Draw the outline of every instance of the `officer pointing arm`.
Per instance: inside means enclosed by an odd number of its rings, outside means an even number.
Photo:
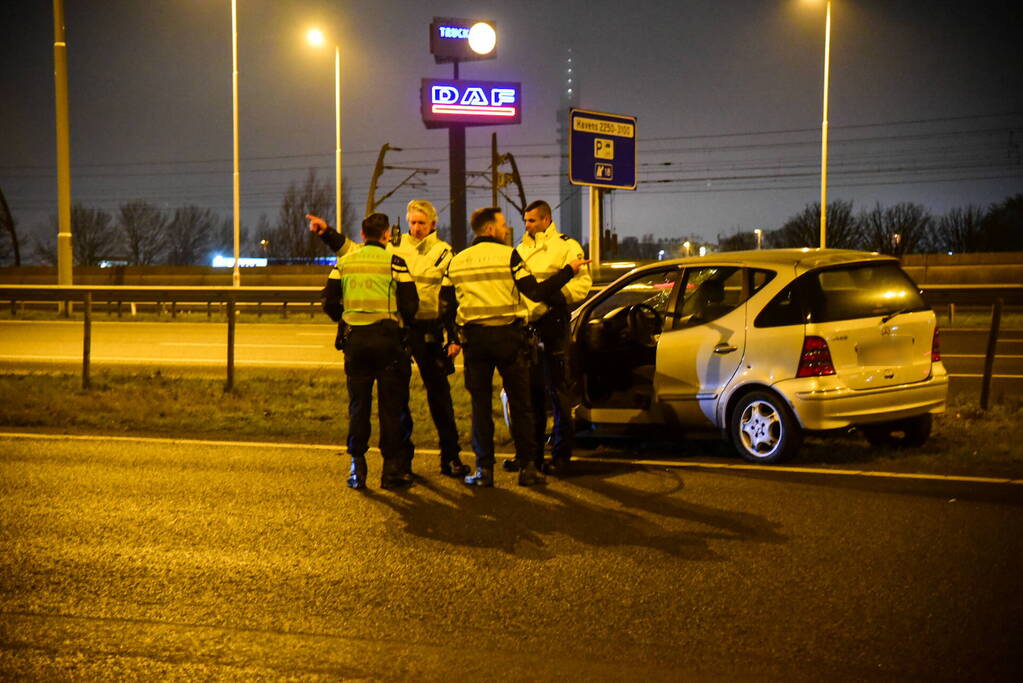
[[[307,213],[306,218],[310,221],[309,226],[309,230],[320,237],[321,239],[339,258],[357,249],[359,245],[349,239],[342,233],[329,226],[325,220],[317,216]]]

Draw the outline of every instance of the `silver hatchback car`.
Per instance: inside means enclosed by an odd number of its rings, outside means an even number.
[[[575,418],[584,424],[640,428],[661,425],[684,431],[719,430],[746,460],[759,463],[777,463],[799,450],[804,432],[859,427],[873,444],[920,446],[929,438],[932,416],[945,410],[949,378],[941,360],[935,315],[896,259],[871,253],[826,248],[732,252],[656,263],[631,270],[585,302],[574,312],[572,324],[573,365],[581,396]]]

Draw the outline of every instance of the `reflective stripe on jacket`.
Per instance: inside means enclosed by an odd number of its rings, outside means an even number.
[[[554,274],[575,259],[585,258],[582,248],[577,241],[559,232],[554,222],[544,231],[531,236],[527,231],[523,236],[522,240],[516,248],[532,273],[541,281]],[[570,308],[587,297],[592,286],[592,279],[588,266],[584,266],[560,289]],[[526,299],[529,321],[536,320],[547,311],[547,305]]]
[[[397,282],[412,282],[405,260],[393,255],[379,245],[367,245],[341,257],[329,277],[341,280],[343,313],[342,320],[352,326],[368,325],[385,320],[390,320],[401,324],[396,298]]]
[[[398,245],[392,245],[391,250],[405,259],[415,283],[419,298],[419,307],[416,314],[416,320],[433,320],[438,319],[441,287],[452,284],[444,277],[452,258],[452,250],[449,244],[438,238],[436,231],[421,240],[416,240],[411,234],[402,234]]]
[[[453,257],[448,268],[448,276],[454,286],[458,304],[456,320],[458,324],[506,325],[524,317],[525,311],[515,281],[531,274],[520,260],[513,267],[512,260],[514,251],[511,247],[496,241],[478,241]]]

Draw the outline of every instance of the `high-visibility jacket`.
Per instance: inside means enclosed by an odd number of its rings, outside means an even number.
[[[387,251],[382,244],[370,242],[362,248],[351,251],[339,259],[329,276],[326,297],[333,293],[340,296],[341,320],[351,326],[362,326],[388,320],[401,324],[404,313],[408,312],[408,306],[399,306],[399,286],[403,283],[413,284],[406,262],[402,258]]]
[[[558,291],[574,273],[569,265],[542,283],[538,282],[515,249],[491,237],[477,237],[471,246],[454,256],[448,268],[448,275],[455,289],[457,305],[456,321],[460,325],[474,324],[493,326],[511,324],[524,318],[525,310],[522,300],[524,295],[538,301],[548,301],[560,295]]]
[[[533,235],[526,232],[516,249],[532,273],[540,280],[544,279],[557,272],[574,260],[585,258],[581,245],[574,239],[558,231],[553,221],[546,230]],[[569,308],[581,302],[587,297],[592,286],[592,279],[588,266],[584,266],[560,289]],[[534,321],[547,312],[548,308],[546,304],[526,299],[527,320]]]
[[[420,241],[409,234],[402,234],[397,244],[390,245],[391,252],[401,256],[406,262],[415,283],[419,298],[419,307],[416,314],[416,320],[436,320],[440,313],[440,299],[442,287],[452,285],[445,275],[453,255],[453,251],[450,245],[439,238],[436,232],[432,232]]]

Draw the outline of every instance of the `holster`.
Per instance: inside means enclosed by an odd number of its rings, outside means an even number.
[[[530,365],[537,365],[540,361],[540,336],[538,330],[531,324],[527,324],[524,329],[524,335],[526,356]]]
[[[337,350],[343,351],[347,344],[350,334],[351,329],[349,325],[343,321],[339,321],[334,345]]]

